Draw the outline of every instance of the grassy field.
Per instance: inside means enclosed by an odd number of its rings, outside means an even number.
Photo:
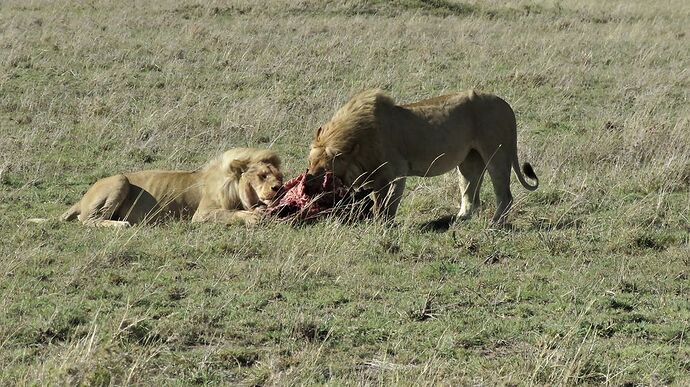
[[[564,1],[328,0],[211,1],[3,0],[0,6],[0,384],[322,384],[540,384],[687,385],[690,381],[690,37],[690,4],[686,1]],[[194,169],[225,149],[237,146],[273,147],[283,155],[287,177],[304,171],[311,135],[351,94],[369,87],[385,88],[401,103],[472,88],[500,94],[516,109],[521,159],[533,163],[542,185],[530,194],[513,179],[516,198],[508,229],[489,229],[495,199],[488,183],[481,194],[485,208],[474,219],[437,230],[426,226],[459,210],[458,175],[409,180],[396,228],[374,223],[343,225],[333,220],[297,228],[271,221],[253,229],[181,223],[121,230],[84,228],[75,223],[25,224],[29,217],[57,217],[99,177],[140,169]]]

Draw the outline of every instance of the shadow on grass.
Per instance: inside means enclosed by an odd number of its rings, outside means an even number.
[[[448,231],[452,225],[453,225],[458,221],[457,216],[453,215],[447,215],[436,219],[423,223],[419,225],[419,230],[423,232],[433,232],[440,233]],[[490,229],[500,230],[507,231],[517,231],[516,227],[511,223],[507,222],[502,225],[498,226],[491,226]]]
[[[419,226],[420,230],[424,232],[435,232],[439,233],[448,231],[448,229],[457,221],[457,216],[453,215],[448,215],[423,223]]]

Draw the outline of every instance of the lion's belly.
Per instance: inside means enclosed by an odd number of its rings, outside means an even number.
[[[413,176],[418,176],[427,177],[441,175],[457,167],[464,159],[458,154],[457,150],[434,152],[428,154],[422,158],[409,163],[409,170],[408,175]]]
[[[409,175],[414,176],[435,176],[446,173],[459,165],[464,159],[469,151],[471,140],[470,136],[466,132],[441,130],[436,132],[432,132],[426,131],[418,135],[420,139],[426,139],[426,141],[410,142],[414,146],[408,147],[408,154],[406,158],[409,162]]]
[[[474,140],[474,131],[471,118],[467,110],[460,106],[453,108],[428,106],[417,109],[399,128],[399,135],[404,137],[402,143],[403,157],[408,160],[409,176],[436,176],[447,172],[455,168],[464,160]]]

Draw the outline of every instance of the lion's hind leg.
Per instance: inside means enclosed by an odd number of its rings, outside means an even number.
[[[496,204],[497,208],[492,220],[493,223],[500,226],[504,224],[508,212],[512,206],[513,198],[510,188],[510,180],[512,171],[511,158],[506,148],[500,146],[486,159],[488,160],[486,168],[492,182],[494,192],[496,196]]]
[[[470,218],[473,213],[479,209],[480,205],[480,198],[479,196],[485,168],[485,164],[480,154],[475,150],[470,150],[468,155],[458,168],[462,198],[461,199],[461,207],[458,215],[458,219],[465,220]]]
[[[115,175],[98,181],[90,188],[81,200],[81,210],[78,216],[79,220],[85,225],[98,226],[108,226],[125,227],[130,224],[113,218],[114,215],[126,199],[129,192],[130,186],[128,179],[123,175]]]

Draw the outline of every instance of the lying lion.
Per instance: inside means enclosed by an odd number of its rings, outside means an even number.
[[[467,220],[479,205],[479,193],[484,171],[487,170],[491,178],[498,205],[492,222],[502,224],[513,200],[510,188],[511,167],[521,183],[528,191],[538,188],[538,179],[529,163],[524,164],[521,173],[517,155],[516,122],[514,113],[508,103],[496,96],[473,91],[442,96],[406,105],[398,105],[380,90],[369,90],[356,95],[335,113],[331,120],[317,130],[309,155],[309,174],[318,176],[330,170],[346,184],[356,189],[373,189],[373,214],[388,219],[394,218],[401,199],[407,176],[436,176],[457,168],[460,174],[462,197],[458,218]],[[525,181],[523,174],[536,182],[532,186]]]
[[[282,184],[283,175],[280,170],[280,160],[277,154],[269,149],[236,148],[227,151],[200,170],[194,171],[173,171],[151,170],[121,174],[101,179],[94,183],[79,201],[66,211],[59,219],[66,221],[77,219],[86,225],[126,227],[136,223],[153,222],[170,217],[191,218],[192,222],[210,222],[255,224],[261,216],[263,209],[271,201]]]

